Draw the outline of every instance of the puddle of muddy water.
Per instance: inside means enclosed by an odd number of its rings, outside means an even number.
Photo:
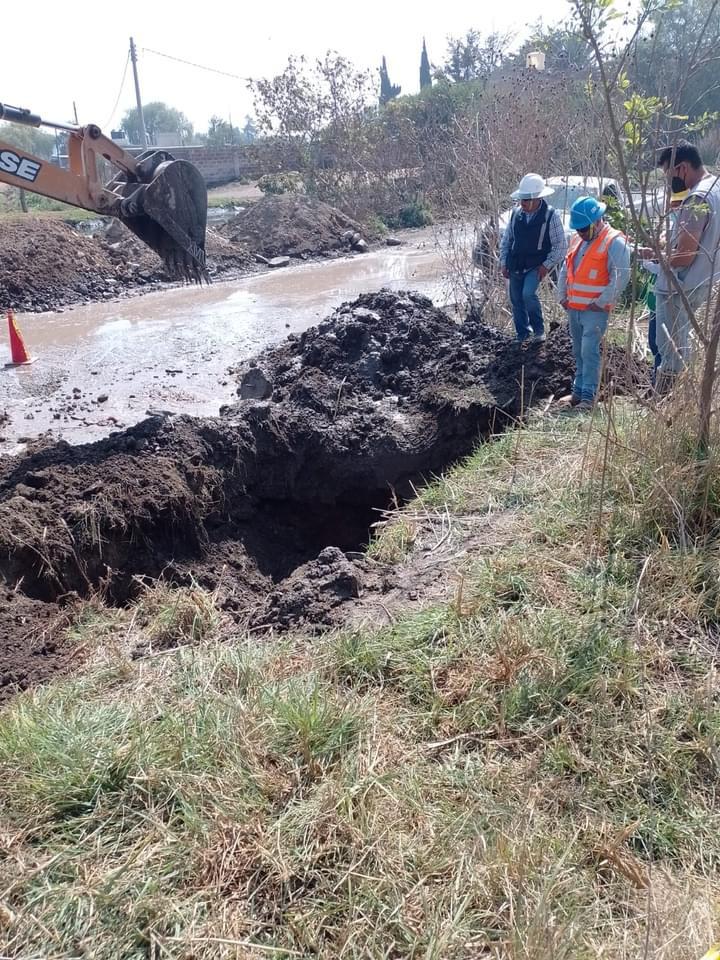
[[[32,367],[0,370],[0,413],[6,409],[11,421],[0,427],[0,453],[16,452],[24,441],[51,431],[53,436],[77,443],[99,438],[142,419],[150,409],[209,416],[235,397],[235,384],[227,374],[227,367],[320,321],[342,302],[381,287],[419,290],[440,305],[452,301],[442,233],[418,230],[400,247],[382,247],[363,256],[293,266],[282,270],[203,287],[175,288],[113,303],[94,303],[58,313],[19,315],[19,321],[30,350],[39,358]]]

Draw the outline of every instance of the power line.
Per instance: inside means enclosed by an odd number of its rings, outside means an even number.
[[[111,112],[103,128],[104,129],[108,128],[115,114],[121,96],[124,88],[130,56],[129,51],[126,58],[119,91]]]
[[[143,48],[143,52],[149,53],[202,70],[241,81],[251,82],[252,78],[238,75],[204,65],[196,63],[149,48]]]

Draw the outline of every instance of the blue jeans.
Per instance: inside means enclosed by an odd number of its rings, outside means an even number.
[[[509,291],[517,337],[521,343],[532,335],[539,336],[544,333],[544,323],[541,305],[537,293],[540,280],[537,268],[524,273],[511,272],[509,279]]]
[[[573,384],[573,394],[584,401],[593,401],[597,393],[599,383],[601,360],[601,343],[608,324],[608,315],[605,311],[575,310],[568,310],[569,327],[573,345],[573,351],[576,368],[576,374]]]

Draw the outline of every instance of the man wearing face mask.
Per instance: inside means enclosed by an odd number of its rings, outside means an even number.
[[[502,237],[500,252],[500,259],[503,276],[509,281],[509,292],[517,338],[520,343],[526,343],[531,336],[537,343],[545,341],[544,321],[541,304],[537,292],[539,284],[562,260],[567,249],[562,222],[557,212],[544,199],[553,193],[540,175],[531,173],[523,177],[517,190],[511,194],[513,200],[519,201],[519,207],[514,210]]]
[[[691,307],[696,310],[706,302],[711,283],[720,277],[720,180],[706,170],[696,146],[681,141],[677,146],[664,148],[658,156],[658,164],[670,178],[673,194],[687,189],[689,193],[678,209],[676,218],[671,230],[667,262],[676,282],[667,271],[660,268],[656,288],[657,340],[661,360],[657,380],[657,391],[664,394],[671,388],[678,373],[682,370],[690,355],[689,335],[690,321],[676,283],[680,285]]]
[[[570,226],[578,232],[571,243],[558,282],[558,299],[568,314],[576,369],[570,404],[580,410],[592,410],[599,384],[602,338],[607,330],[609,315],[628,282],[630,271],[630,248],[624,236],[602,220],[607,206],[594,197],[586,196],[574,201],[570,214]]]

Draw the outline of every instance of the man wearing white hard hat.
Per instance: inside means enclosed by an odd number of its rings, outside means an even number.
[[[537,342],[545,341],[544,319],[537,291],[540,283],[564,259],[567,246],[562,222],[559,215],[544,199],[554,193],[539,174],[529,173],[523,177],[517,189],[510,197],[520,204],[513,212],[501,241],[500,258],[503,275],[509,282],[509,292],[517,338],[521,344],[533,338]]]

